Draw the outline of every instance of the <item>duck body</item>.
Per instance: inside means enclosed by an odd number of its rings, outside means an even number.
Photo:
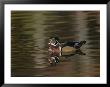
[[[79,48],[87,42],[85,41],[67,41],[63,43],[62,47],[63,47],[67,46],[72,47],[76,49],[81,49]]]

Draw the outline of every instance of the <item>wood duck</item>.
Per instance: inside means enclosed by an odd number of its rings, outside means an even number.
[[[52,48],[54,52],[55,51],[64,51],[60,49],[62,49],[66,47],[66,48],[70,48],[72,51],[73,47],[75,49],[80,49],[82,45],[83,45],[87,42],[85,40],[83,41],[68,41],[61,43],[59,42],[59,38],[57,37],[52,37],[49,39],[49,43],[48,44],[50,49],[52,50]],[[72,47],[72,48],[71,49],[71,47]],[[59,49],[60,50],[58,50],[58,49]]]
[[[59,62],[59,57],[62,56],[63,53],[74,52],[72,51],[76,52],[75,51],[80,49],[82,45],[83,45],[87,42],[85,41],[68,41],[61,43],[59,42],[59,38],[57,37],[51,37],[49,40],[48,46],[49,44],[49,50],[48,48],[49,52],[50,58],[49,60],[51,64],[53,60],[55,62],[57,62],[55,64]]]

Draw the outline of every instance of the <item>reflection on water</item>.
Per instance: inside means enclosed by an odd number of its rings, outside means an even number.
[[[100,12],[98,11],[48,11],[12,11],[11,16],[11,75],[14,76],[27,76],[25,77],[32,76],[70,76],[74,77],[95,76],[100,76]],[[60,63],[59,63],[55,66],[50,66],[49,62],[48,61],[49,56],[48,51],[48,41],[49,37],[54,36],[56,35],[59,36],[61,41],[61,42],[69,40],[86,40],[87,42],[81,49],[82,52],[86,53],[86,55],[81,55],[77,54],[64,57],[65,56],[60,56]]]

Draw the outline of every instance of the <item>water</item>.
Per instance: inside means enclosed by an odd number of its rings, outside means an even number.
[[[100,75],[100,12],[98,11],[12,11],[11,14],[11,27],[12,25],[11,32],[11,76],[16,77],[36,77],[40,76],[45,77],[73,77],[99,77]],[[60,57],[60,63],[59,63],[55,66],[50,66],[49,62],[48,61],[49,56],[48,51],[48,41],[49,37],[53,36],[57,36],[55,35],[59,36],[61,42],[69,40],[78,40],[78,41],[82,40],[86,40],[87,42],[81,49],[82,52],[86,53],[86,55],[81,55],[77,54],[70,56],[69,55],[65,57],[63,56]]]

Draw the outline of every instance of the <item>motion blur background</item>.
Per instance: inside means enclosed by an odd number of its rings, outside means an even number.
[[[75,77],[99,77],[100,75],[100,11],[12,11],[11,14],[11,76],[16,77],[36,77],[40,76],[47,77]],[[77,54],[72,56],[64,57],[60,57],[60,63],[55,66],[50,66],[48,60],[49,55],[48,52],[48,41],[49,37],[54,36],[56,35],[60,37],[60,41],[75,40],[85,40],[88,42],[80,49],[87,55],[79,55]]]

